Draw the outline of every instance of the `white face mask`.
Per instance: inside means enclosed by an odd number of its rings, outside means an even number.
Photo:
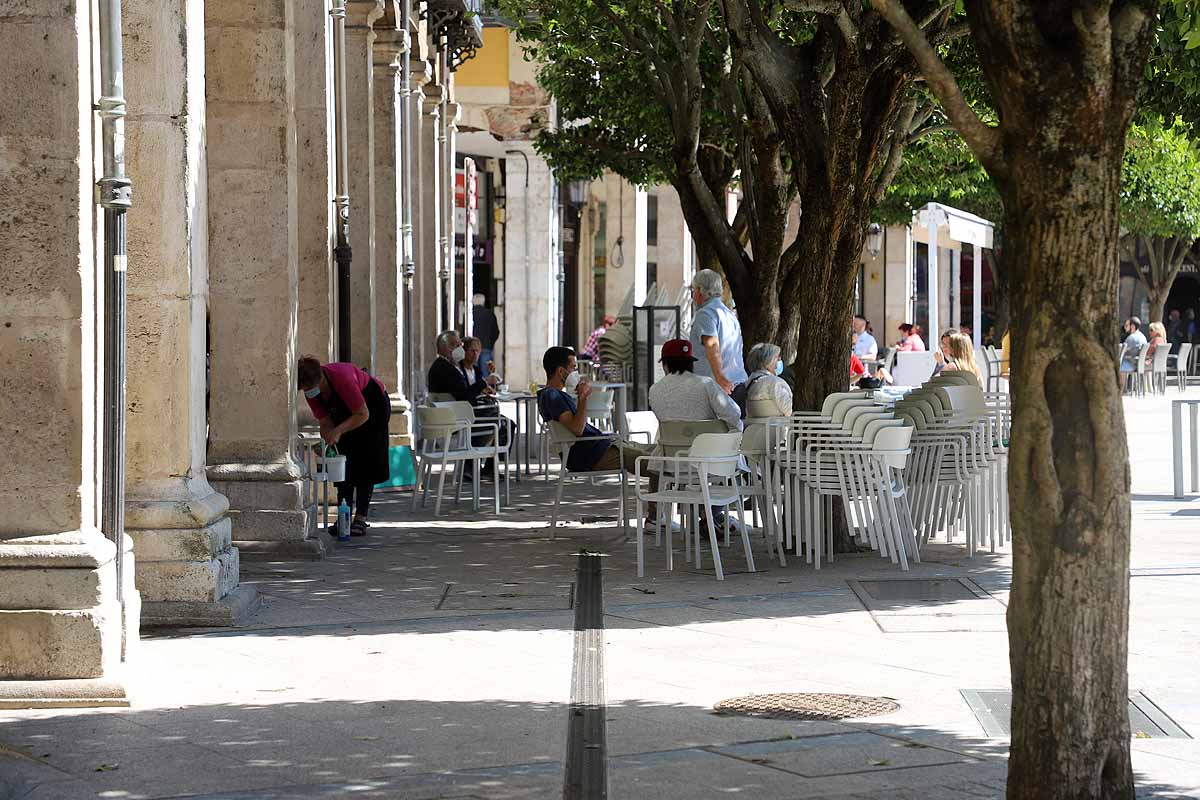
[[[463,361],[465,358],[465,350],[461,345],[456,347],[455,347],[451,354],[451,360],[457,363]]]
[[[574,371],[569,373],[564,382],[564,387],[567,392],[574,392],[581,380],[580,372]]]

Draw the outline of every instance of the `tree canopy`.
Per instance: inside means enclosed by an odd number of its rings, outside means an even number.
[[[1159,119],[1132,126],[1128,137],[1122,172],[1121,197],[1121,224],[1124,231],[1135,234],[1193,239],[1200,237],[1200,149],[1185,133],[1186,127],[1183,123],[1167,126]]]

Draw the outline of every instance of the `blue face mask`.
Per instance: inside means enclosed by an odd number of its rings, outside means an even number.
[[[304,391],[305,397],[309,399],[315,399],[320,396],[321,391],[319,387],[315,387]]]
[[[782,360],[778,360],[776,364],[775,371],[775,376],[782,376],[784,369],[784,365]]]

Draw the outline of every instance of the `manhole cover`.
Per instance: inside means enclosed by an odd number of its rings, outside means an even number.
[[[716,712],[781,719],[820,720],[833,720],[874,716],[892,713],[900,708],[899,704],[890,698],[828,693],[776,693],[739,697],[719,702],[713,707]]]

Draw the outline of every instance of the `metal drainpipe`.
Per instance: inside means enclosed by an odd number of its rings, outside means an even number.
[[[411,111],[412,94],[411,75],[411,0],[401,0],[401,25],[404,32],[404,51],[401,74],[402,80],[401,92],[403,101],[401,115],[401,203],[402,211],[401,230],[403,273],[405,291],[404,302],[404,333],[407,365],[410,376],[406,394],[411,402],[415,401],[419,373],[416,361],[416,332],[414,324],[414,286],[415,268],[413,254],[413,214],[411,173],[412,143],[411,131],[413,123]]]
[[[104,532],[116,545],[116,596],[122,610],[122,628],[124,641],[124,549],[126,349],[127,286],[126,212],[131,205],[131,182],[125,174],[124,129],[123,123],[126,111],[123,89],[123,56],[120,0],[100,0],[98,8],[99,17],[101,92],[97,105],[102,127],[103,175],[95,187],[96,202],[103,208],[104,244],[104,435],[102,489],[102,524]]]
[[[454,166],[449,156],[449,123],[448,112],[449,78],[447,53],[448,47],[447,36],[439,36],[438,63],[438,79],[441,86],[439,105],[440,124],[438,142],[439,147],[438,156],[442,166],[444,194],[435,199],[443,211],[438,230],[438,288],[443,314],[440,324],[443,330],[455,328],[451,284],[453,273],[449,267],[452,245],[447,236],[447,231],[453,228],[455,179]]]
[[[345,36],[346,0],[333,0],[333,5],[329,13],[333,20],[335,128],[335,175],[336,242],[333,252],[337,267],[338,360],[345,362],[351,362],[351,311],[350,292],[352,251],[350,241],[350,199],[348,193],[348,167],[346,99]]]
[[[524,161],[525,171],[524,192],[522,198],[524,272],[526,293],[526,330],[528,358],[531,368],[531,377],[536,381],[536,369],[534,357],[534,336],[532,305],[532,268],[531,255],[529,249],[529,201],[528,197],[530,180],[529,158],[523,150],[511,149],[505,151],[507,155],[520,155]],[[506,280],[506,292],[508,284]]]

